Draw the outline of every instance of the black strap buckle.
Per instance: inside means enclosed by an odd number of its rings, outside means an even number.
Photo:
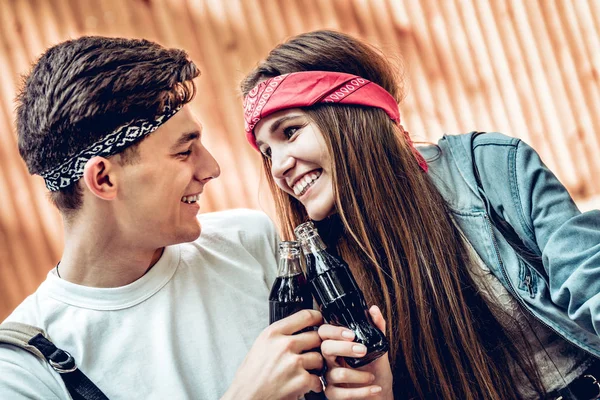
[[[596,390],[598,391],[587,400],[595,400],[599,398],[600,396],[600,383],[595,376],[590,374],[585,374],[587,375],[583,375],[581,379],[587,379],[591,380],[590,386],[591,385],[596,385],[595,391]]]
[[[49,363],[55,371],[60,374],[64,374],[72,372],[77,370],[77,366],[73,357],[68,352],[63,350],[57,349],[48,359]],[[65,358],[66,355],[66,359],[60,361],[56,361],[57,358]]]

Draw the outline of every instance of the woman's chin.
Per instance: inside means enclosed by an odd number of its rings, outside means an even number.
[[[306,210],[308,215],[311,220],[316,221],[321,221],[325,219],[331,215],[334,214],[335,210],[333,209],[326,209],[322,208],[320,209],[312,208],[307,208]]]

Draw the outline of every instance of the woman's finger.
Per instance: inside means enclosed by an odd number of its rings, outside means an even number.
[[[374,323],[376,327],[385,333],[386,327],[386,322],[378,306],[374,305],[369,309],[369,312]],[[319,334],[321,337],[320,333]]]
[[[358,358],[362,357],[366,354],[367,348],[362,344],[354,342],[341,341],[337,340],[326,340],[321,343],[321,351],[324,357],[349,357]]]
[[[355,337],[354,332],[344,327],[327,324],[323,324],[318,328],[318,333],[322,340],[328,340],[353,341]]]
[[[351,384],[364,386],[372,383],[375,379],[375,377],[372,373],[349,368],[338,367],[332,369],[326,373],[326,380],[328,384],[340,385],[341,384]]]
[[[366,399],[371,397],[376,396],[381,393],[382,389],[381,387],[376,385],[357,388],[345,388],[333,385],[328,385],[325,390],[326,397],[330,400],[353,400]]]

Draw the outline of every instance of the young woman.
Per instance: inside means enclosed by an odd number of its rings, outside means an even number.
[[[600,367],[595,357],[600,357],[600,211],[580,213],[565,189],[529,146],[517,139],[498,134],[445,136],[437,145],[415,148],[402,124],[397,106],[402,96],[394,68],[377,49],[350,36],[330,31],[318,31],[299,35],[275,48],[242,82],[247,138],[263,155],[265,173],[273,192],[285,239],[291,238],[293,228],[308,219],[315,220],[329,247],[348,262],[369,303],[381,306],[370,311],[376,323],[384,328],[390,341],[390,354],[358,370],[349,369],[337,356],[355,356],[351,339],[343,336],[343,327],[321,326],[322,350],[329,367],[326,392],[329,399],[387,398],[470,399],[561,398],[566,399],[597,398],[600,393]],[[501,234],[497,218],[505,219],[515,232]],[[518,254],[533,253],[534,259],[528,262]],[[520,239],[522,250],[508,244]]]

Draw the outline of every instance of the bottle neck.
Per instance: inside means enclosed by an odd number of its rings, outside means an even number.
[[[290,256],[281,255],[279,259],[278,270],[278,276],[284,277],[285,276],[291,276],[296,275],[302,273],[302,267],[301,269],[300,259],[298,255]]]
[[[315,254],[324,251],[327,247],[324,242],[318,234],[316,234],[307,238],[303,238],[301,241],[302,249],[305,254]]]

